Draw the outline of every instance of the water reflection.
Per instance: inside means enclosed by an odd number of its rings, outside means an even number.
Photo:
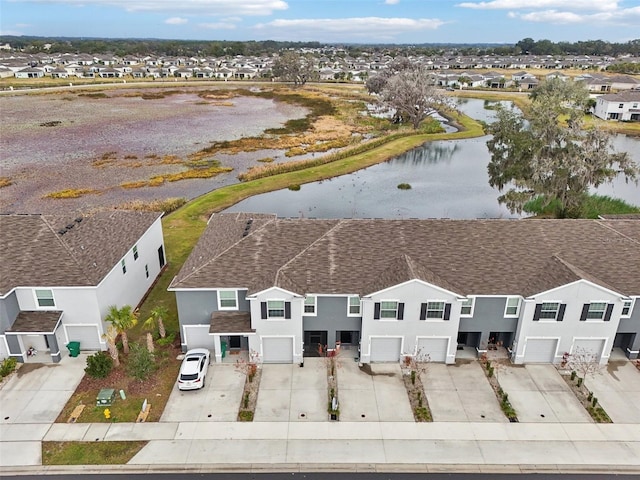
[[[448,142],[438,142],[436,143],[427,144],[407,152],[392,160],[393,163],[411,163],[414,165],[435,164],[443,162],[449,163],[460,147],[458,143]]]

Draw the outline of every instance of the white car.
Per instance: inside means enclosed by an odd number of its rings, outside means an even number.
[[[210,359],[210,354],[209,350],[202,348],[198,348],[187,351],[182,362],[178,379],[178,390],[190,390],[199,389],[204,387]]]

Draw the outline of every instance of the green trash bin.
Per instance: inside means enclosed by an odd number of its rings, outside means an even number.
[[[227,342],[223,342],[225,341],[221,342],[221,348],[222,358],[224,358],[226,357],[227,347]]]
[[[70,342],[65,346],[67,347],[69,351],[69,355],[72,357],[76,357],[79,355],[80,351],[80,342],[74,341]]]

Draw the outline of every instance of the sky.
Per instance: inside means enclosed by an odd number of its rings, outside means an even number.
[[[515,43],[522,39],[561,41],[602,40],[621,43],[640,38],[640,0],[0,0],[0,33],[4,35],[212,40],[237,40],[317,41],[323,43],[392,43],[405,44],[438,43]]]

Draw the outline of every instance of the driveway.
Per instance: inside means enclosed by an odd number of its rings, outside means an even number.
[[[42,364],[30,363],[20,366],[16,374],[5,383],[0,390],[0,422],[4,424],[11,423],[53,423],[68,400],[74,392],[84,375],[87,354],[82,354],[77,357],[64,356],[59,364]]]
[[[296,364],[263,364],[257,403],[254,419],[255,422],[267,422],[280,421],[284,422],[305,421],[326,421],[328,417],[327,408],[328,391],[326,369],[322,358],[305,358],[303,368]]]
[[[585,386],[591,390],[614,423],[640,423],[640,381],[640,371],[630,361],[610,361],[608,365],[595,375],[588,377],[585,381]]]
[[[427,371],[421,377],[434,421],[471,422],[508,422],[499,405],[494,392],[485,375],[480,364],[476,361],[458,361],[455,365],[435,364],[429,364]]]
[[[358,363],[345,359],[338,370],[338,381],[340,421],[391,422],[414,422],[413,414],[411,409],[399,364],[369,364],[359,368]]]
[[[498,371],[498,380],[504,391],[509,395],[509,399],[516,412],[520,422],[574,423],[581,422],[592,422],[592,419],[553,365],[539,364],[522,366],[506,365]]]
[[[173,389],[161,418],[160,422],[177,422],[236,421],[244,387],[245,375],[238,371],[233,364],[211,364],[208,371],[205,386],[202,390],[184,391],[179,391],[176,384]]]

